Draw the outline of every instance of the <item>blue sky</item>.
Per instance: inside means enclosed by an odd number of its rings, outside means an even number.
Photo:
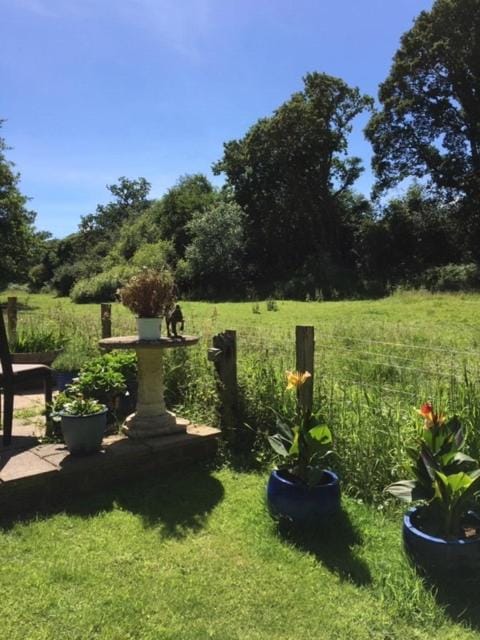
[[[421,10],[431,8],[431,0],[0,0],[0,118],[6,118],[0,134],[13,149],[7,153],[22,176],[21,190],[31,198],[31,208],[38,212],[36,225],[60,238],[76,229],[81,216],[94,211],[97,204],[109,200],[105,185],[115,182],[119,176],[144,177],[152,183],[152,197],[159,197],[183,174],[201,172],[211,177],[211,164],[222,156],[223,141],[241,137],[258,118],[268,115],[302,85],[302,77],[308,71],[322,71],[339,77],[375,97],[378,85],[386,76],[401,36]],[[362,137],[365,118],[359,117],[351,137],[350,152],[363,158],[367,169],[355,187],[368,195],[372,182],[369,145]]]

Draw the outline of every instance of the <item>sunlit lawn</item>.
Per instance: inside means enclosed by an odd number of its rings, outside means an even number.
[[[283,538],[267,514],[264,503],[265,476],[195,468],[164,479],[148,480],[126,489],[102,493],[82,502],[72,501],[67,512],[41,517],[30,523],[7,525],[0,534],[2,557],[0,568],[3,637],[11,639],[157,639],[199,640],[209,638],[221,640],[280,639],[367,639],[454,638],[460,640],[479,637],[467,624],[479,629],[479,611],[468,609],[469,602],[462,600],[463,622],[455,622],[458,602],[449,615],[409,566],[401,551],[400,520],[346,498],[344,515],[328,529],[303,537],[291,533]],[[478,602],[478,585],[475,593],[470,592],[470,604]]]

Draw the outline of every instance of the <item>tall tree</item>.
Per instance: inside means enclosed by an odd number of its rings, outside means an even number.
[[[374,149],[373,167],[378,180],[376,190],[380,192],[393,186],[408,177],[427,178],[433,186],[449,195],[464,196],[471,201],[480,195],[480,0],[436,0],[431,10],[420,13],[411,30],[404,34],[387,79],[380,85],[379,98],[382,107],[371,119],[366,129],[366,134]]]
[[[246,214],[246,236],[248,260],[256,269],[256,280],[280,279],[304,263],[305,257],[317,252],[325,252],[335,257],[341,240],[341,215],[340,196],[351,187],[362,171],[360,159],[347,156],[347,139],[354,118],[372,103],[371,98],[350,87],[340,79],[321,73],[309,73],[304,79],[304,90],[295,94],[269,117],[259,120],[242,139],[225,143],[223,158],[214,165],[214,173],[226,173],[228,184],[233,188],[236,200]]]
[[[39,244],[42,240],[43,236],[36,233],[34,227],[35,213],[27,208],[28,198],[20,193],[18,186],[20,175],[15,172],[13,163],[7,160],[5,154],[8,148],[4,139],[0,137],[0,288],[11,282],[26,282],[29,270],[38,258]]]
[[[188,225],[196,213],[205,211],[214,201],[216,197],[216,193],[212,185],[204,175],[199,174],[181,176],[174,187],[170,188],[155,207],[154,215],[156,214],[161,236],[167,240],[172,241],[178,258],[182,258],[185,254],[185,250],[191,239],[191,235]]]
[[[244,283],[243,272],[243,252],[244,248],[243,227],[244,214],[238,204],[224,199],[210,206],[205,212],[196,214],[188,224],[188,231],[191,236],[191,243],[186,247],[185,260],[179,263],[181,274],[193,292],[198,296],[215,297],[225,295],[233,297],[242,296]]]
[[[145,211],[151,203],[148,199],[148,195],[152,186],[146,179],[142,177],[133,180],[122,176],[118,180],[118,184],[108,185],[106,186],[115,199],[106,205],[98,205],[95,213],[82,217],[80,228],[83,232],[90,233],[94,232],[97,237],[106,236],[111,239],[126,220]]]

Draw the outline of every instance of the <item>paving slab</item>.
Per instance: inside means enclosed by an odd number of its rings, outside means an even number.
[[[54,465],[39,457],[30,451],[23,451],[21,452],[12,452],[10,455],[5,453],[0,454],[0,481],[4,483],[21,480],[28,477],[36,476],[40,477],[46,473],[52,473],[58,471]]]
[[[43,408],[45,403],[45,399],[43,394],[15,394],[14,399],[14,410],[18,410],[34,408]]]
[[[34,443],[28,451],[13,446],[0,451],[0,517],[20,517],[31,512],[49,508],[63,500],[67,503],[75,495],[87,495],[111,485],[116,486],[123,481],[130,482],[150,474],[165,473],[214,456],[220,431],[212,427],[189,424],[187,432],[143,440],[131,440],[123,434],[105,437],[100,451],[90,455],[71,455],[63,443],[43,444]]]

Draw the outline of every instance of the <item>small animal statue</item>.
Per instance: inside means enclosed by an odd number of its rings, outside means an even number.
[[[180,329],[183,333],[184,327],[184,320],[180,305],[176,303],[175,307],[171,313],[167,315],[166,321],[167,325],[167,331],[168,337],[178,337],[177,329],[177,325],[180,324]]]

